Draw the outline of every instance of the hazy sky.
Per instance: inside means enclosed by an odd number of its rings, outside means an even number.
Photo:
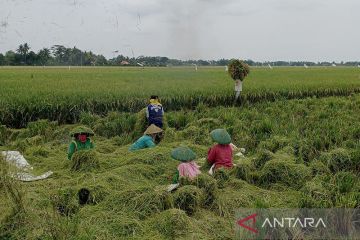
[[[160,0],[0,0],[0,52],[16,49],[20,43],[27,42],[34,51],[57,44],[69,47],[75,46],[83,50],[89,50],[107,57],[112,57],[117,49],[122,54],[136,57],[140,55],[162,56],[185,59],[203,59],[236,58],[259,60],[298,60],[321,61],[341,61],[360,60],[360,0],[354,0]]]

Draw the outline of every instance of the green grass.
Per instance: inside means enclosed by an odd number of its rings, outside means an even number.
[[[137,112],[145,105],[149,96],[157,93],[161,98],[166,110],[177,110],[183,108],[191,108],[202,102],[210,106],[232,105],[234,83],[223,68],[200,68],[197,72],[190,68],[70,68],[38,68],[0,68],[0,122],[9,126],[20,127],[26,126],[27,122],[43,118],[54,120],[64,123],[72,123],[77,121],[82,111],[86,111],[103,115],[113,110],[132,112]],[[311,96],[349,95],[351,92],[360,92],[360,68],[276,68],[272,69],[260,68],[252,68],[251,73],[245,81],[242,97],[243,101],[250,103],[265,100],[301,98]]]
[[[345,97],[312,98],[297,100],[283,100],[272,102],[263,102],[241,107],[224,107],[208,108],[201,104],[195,110],[170,111],[166,113],[167,127],[164,140],[154,149],[128,152],[129,145],[136,137],[133,132],[139,119],[126,113],[112,113],[104,118],[88,115],[82,119],[95,130],[96,154],[100,164],[99,169],[79,172],[72,171],[66,152],[70,141],[69,132],[75,125],[60,125],[42,120],[31,124],[25,129],[3,129],[1,149],[20,150],[39,173],[50,170],[55,174],[43,181],[15,184],[7,179],[7,185],[0,186],[0,238],[21,239],[234,239],[235,210],[239,208],[294,208],[298,207],[319,208],[329,207],[350,208],[360,207],[360,178],[359,174],[360,148],[360,125],[358,118],[360,107],[360,94]],[[181,144],[187,144],[196,152],[199,158],[206,156],[207,149],[213,144],[209,136],[210,131],[217,127],[224,127],[230,132],[235,144],[246,149],[246,158],[233,157],[238,167],[215,178],[204,176],[187,186],[180,188],[178,192],[170,194],[163,190],[170,183],[178,162],[170,158],[170,151]],[[93,198],[89,204],[80,205],[76,193],[83,188],[90,189]],[[21,198],[11,197],[12,192],[21,193]],[[197,159],[198,165],[204,165],[203,159]],[[206,165],[201,170],[206,174]]]

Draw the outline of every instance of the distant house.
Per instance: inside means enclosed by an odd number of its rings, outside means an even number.
[[[127,65],[131,64],[127,61],[124,60],[119,63],[122,65]]]

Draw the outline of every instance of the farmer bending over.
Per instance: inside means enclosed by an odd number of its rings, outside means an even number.
[[[71,142],[69,146],[68,153],[68,158],[70,161],[72,157],[75,152],[81,150],[88,150],[94,148],[94,145],[90,138],[90,136],[94,136],[94,132],[90,129],[86,127],[82,126],[75,128],[71,133],[71,137],[75,138],[71,141]]]
[[[216,144],[216,145],[209,149],[207,158],[209,163],[216,166],[214,166],[215,170],[221,167],[229,168],[233,167],[232,155],[233,151],[231,145],[230,146],[231,141],[231,137],[230,136],[225,129],[214,129],[210,134],[213,140],[219,144]]]
[[[173,178],[173,184],[174,184],[178,183],[180,177],[185,177],[190,179],[191,180],[201,173],[202,172],[198,169],[200,168],[195,161],[196,155],[190,148],[186,147],[178,147],[172,151],[171,156],[173,159],[183,162],[178,165],[176,174]]]
[[[156,137],[161,134],[163,131],[162,129],[158,127],[153,124],[151,124],[146,130],[144,133],[144,135],[138,139],[135,143],[130,146],[129,150],[132,151],[147,148],[151,148],[156,146],[156,139],[160,139]]]
[[[155,125],[160,128],[163,128],[163,119],[164,111],[162,105],[160,104],[158,96],[153,95],[150,99],[150,104],[147,106],[146,111],[146,116],[148,120],[148,125],[154,124]]]

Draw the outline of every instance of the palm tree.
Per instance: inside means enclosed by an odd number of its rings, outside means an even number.
[[[30,46],[26,43],[22,44],[21,44],[17,50],[18,53],[24,57],[24,61],[26,65],[26,57],[30,49]]]

